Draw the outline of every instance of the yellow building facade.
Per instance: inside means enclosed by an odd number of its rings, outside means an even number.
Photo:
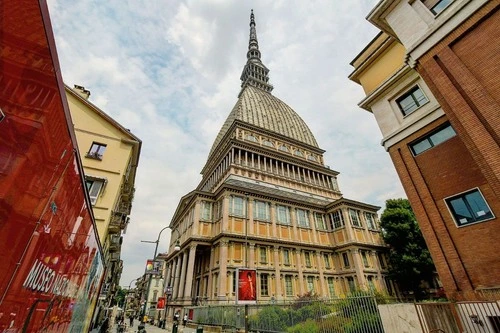
[[[74,88],[65,87],[66,94],[77,140],[79,151],[84,169],[87,188],[94,214],[99,238],[103,248],[106,267],[106,273],[101,290],[100,300],[106,303],[112,298],[119,282],[123,266],[120,256],[122,240],[121,235],[129,221],[135,187],[135,178],[142,144],[141,140],[89,101],[90,92],[83,87],[75,85]]]
[[[247,60],[241,76],[242,88],[237,101],[216,138],[202,172],[202,179],[198,187],[181,199],[170,225],[172,232],[171,242],[167,258],[166,286],[171,292],[168,309],[169,315],[183,306],[195,304],[227,304],[236,302],[237,270],[243,268],[256,269],[257,302],[280,302],[293,300],[302,295],[309,293],[328,298],[340,297],[358,289],[374,289],[384,293],[392,291],[392,284],[386,277],[386,247],[381,237],[377,212],[380,207],[344,198],[337,183],[338,172],[325,165],[322,150],[307,125],[293,109],[271,94],[273,87],[269,84],[268,69],[262,64],[256,33],[254,16],[252,12]]]

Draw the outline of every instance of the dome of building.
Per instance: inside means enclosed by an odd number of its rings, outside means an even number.
[[[295,111],[285,103],[273,95],[258,88],[247,86],[242,92],[237,102],[225,122],[216,138],[211,150],[210,155],[211,155],[235,120],[238,120],[261,128],[287,137],[314,147],[318,147],[317,142],[311,131],[307,125]]]

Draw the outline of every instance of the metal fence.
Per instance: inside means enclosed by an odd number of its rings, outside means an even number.
[[[355,296],[339,299],[302,301],[285,304],[261,304],[244,306],[240,305],[224,305],[196,307],[189,308],[192,317],[192,321],[198,324],[218,326],[226,332],[236,332],[245,328],[245,312],[248,312],[248,332],[279,333],[283,332],[294,333],[384,333],[382,324],[375,297],[363,295],[364,296]]]
[[[459,302],[453,303],[449,302],[441,303],[419,303],[415,304],[418,316],[424,333],[442,332],[457,333],[500,333],[500,307],[498,302],[490,301],[492,302]]]

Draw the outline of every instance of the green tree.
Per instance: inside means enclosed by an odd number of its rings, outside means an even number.
[[[432,281],[435,268],[412,209],[407,199],[390,199],[386,201],[386,208],[381,217],[381,223],[382,233],[384,240],[390,247],[389,260],[389,277],[398,283],[399,286],[404,293],[413,292],[414,298],[419,299],[424,297],[424,291],[422,287],[422,281]]]
[[[127,291],[120,286],[117,286],[117,290],[114,299],[114,304],[118,305],[119,307],[123,308],[123,307],[125,303],[125,298]]]

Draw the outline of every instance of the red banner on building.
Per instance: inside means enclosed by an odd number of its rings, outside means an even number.
[[[237,302],[241,304],[255,304],[257,300],[256,293],[257,295],[256,286],[256,269],[237,269],[238,279]]]
[[[155,308],[160,309],[164,309],[165,307],[165,297],[159,297],[157,303],[157,307]]]

